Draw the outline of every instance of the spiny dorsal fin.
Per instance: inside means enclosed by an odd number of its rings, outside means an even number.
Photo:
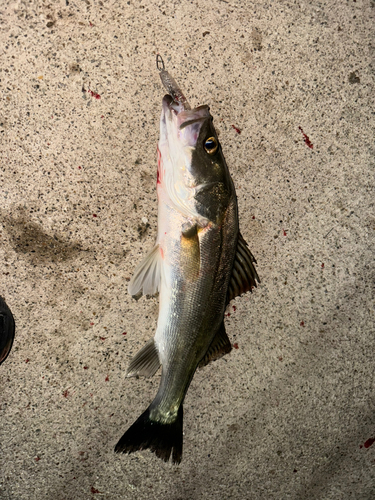
[[[141,291],[144,295],[148,294],[151,295],[160,290],[161,270],[161,263],[162,257],[159,248],[159,243],[153,247],[153,248],[136,268],[133,276],[129,284],[128,289],[129,293],[133,296],[137,294]]]
[[[227,299],[228,304],[234,298],[252,290],[252,288],[257,286],[257,282],[261,283],[253,263],[257,262],[249,249],[247,244],[241,234],[239,234],[237,246],[237,250],[233,266],[231,279],[229,283]]]
[[[223,321],[219,329],[211,343],[205,355],[200,362],[198,366],[201,368],[205,366],[210,362],[220,358],[231,351],[232,347],[229,339],[225,331],[224,323]]]
[[[133,358],[130,363],[127,372],[126,377],[139,376],[152,377],[156,372],[160,366],[160,362],[157,349],[153,337]]]

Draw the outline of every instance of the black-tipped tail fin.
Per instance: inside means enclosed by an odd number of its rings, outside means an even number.
[[[172,454],[172,462],[176,464],[180,463],[182,456],[183,434],[183,407],[181,403],[176,420],[172,423],[164,424],[150,419],[150,411],[148,408],[126,432],[119,441],[115,448],[115,452],[130,453],[140,450],[149,449],[156,454],[156,456],[167,462]]]

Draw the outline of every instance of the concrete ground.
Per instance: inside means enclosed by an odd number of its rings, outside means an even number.
[[[227,0],[168,2],[161,0],[4,0],[0,5],[0,292],[12,310],[17,324],[13,351],[0,369],[0,500],[173,499],[270,499],[369,500],[375,498],[374,312],[374,66],[375,0],[312,1],[300,0]],[[238,349],[196,373],[184,405],[184,451],[181,466],[163,463],[147,450],[129,456],[113,454],[115,443],[152,400],[160,379],[124,379],[129,358],[153,335],[157,318],[158,298],[131,299],[126,288],[135,266],[154,242],[157,221],[156,180],[156,148],[163,91],[155,65],[155,53],[161,52],[168,69],[184,90],[192,105],[209,104],[238,194],[241,230],[257,259],[261,285],[252,293],[237,299],[226,320],[227,333]]]

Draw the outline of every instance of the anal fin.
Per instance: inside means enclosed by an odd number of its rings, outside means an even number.
[[[200,362],[198,366],[200,368],[205,366],[210,362],[216,360],[220,358],[231,351],[232,347],[229,339],[226,333],[224,323],[223,321],[219,329],[211,343],[205,355]]]
[[[160,366],[160,362],[158,353],[153,337],[146,344],[133,358],[130,363],[127,372],[126,377],[139,376],[152,377],[156,372]]]

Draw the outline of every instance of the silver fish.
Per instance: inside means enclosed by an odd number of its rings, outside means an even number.
[[[6,303],[4,299],[0,296],[0,364],[2,364],[5,360],[9,354],[12,347],[15,334],[15,324],[14,319],[12,313]]]
[[[158,149],[157,193],[158,197],[158,231],[155,246],[136,269],[129,286],[130,294],[153,294],[159,291],[159,315],[155,336],[138,352],[129,365],[127,376],[153,376],[161,364],[162,372],[158,393],[149,407],[124,434],[115,447],[115,451],[129,453],[148,448],[165,461],[180,462],[182,457],[183,429],[183,400],[197,368],[231,351],[231,344],[224,327],[224,312],[230,300],[252,289],[260,281],[253,265],[256,262],[239,230],[236,194],[207,105],[192,109],[177,84],[165,69],[162,59],[158,54],[157,63],[162,82],[169,94],[163,97]]]

